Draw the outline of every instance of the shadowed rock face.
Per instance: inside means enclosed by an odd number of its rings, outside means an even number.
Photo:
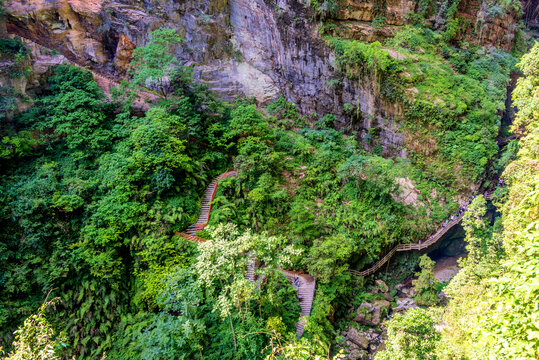
[[[400,105],[386,102],[380,95],[374,77],[368,74],[360,80],[343,79],[335,73],[333,52],[320,38],[312,9],[301,0],[33,0],[12,0],[7,3],[7,31],[29,39],[48,48],[57,50],[70,60],[113,78],[125,76],[133,49],[146,44],[151,31],[160,27],[174,27],[186,41],[176,49],[176,56],[185,64],[194,65],[196,79],[206,83],[222,98],[230,100],[240,96],[255,97],[260,104],[267,104],[282,95],[288,100],[296,104],[302,113],[337,114],[342,127],[358,131],[365,137],[369,128],[379,128],[379,137],[386,155],[405,155],[400,149],[405,137],[398,131],[397,120],[402,117],[403,111]],[[385,0],[385,26],[374,31],[373,24],[379,10],[376,5],[381,1],[340,0],[340,6],[332,21],[342,24],[340,36],[371,41],[388,35],[406,23],[407,14],[416,9],[418,0]],[[499,40],[500,31],[510,34],[511,20],[505,18],[495,23],[488,23],[483,36],[484,41],[508,47],[512,40],[511,36]],[[473,18],[482,11],[477,0],[462,0],[459,9],[464,8],[462,16]],[[352,103],[357,110],[353,116],[343,113],[344,103]],[[335,78],[341,79],[336,86],[327,86]]]
[[[527,27],[536,31],[539,31],[539,3],[535,0],[522,0],[523,10],[524,12],[523,19]]]

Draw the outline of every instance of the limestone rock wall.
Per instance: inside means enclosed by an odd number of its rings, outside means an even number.
[[[68,59],[102,74],[116,79],[125,76],[133,49],[146,44],[151,31],[160,27],[174,27],[184,38],[186,43],[176,48],[176,56],[185,64],[194,66],[196,79],[206,83],[223,99],[232,99],[238,96],[255,97],[260,104],[266,104],[281,96],[296,104],[303,113],[336,114],[340,120],[341,127],[360,131],[361,136],[366,137],[368,128],[377,127],[384,154],[404,155],[401,145],[405,141],[396,124],[403,113],[401,106],[384,101],[372,76],[368,75],[358,81],[343,78],[335,72],[333,52],[320,37],[317,24],[313,19],[316,15],[306,0],[32,0],[11,0],[5,4],[7,9],[6,26],[8,32],[31,40],[48,48],[57,50]],[[369,41],[389,36],[407,21],[407,14],[416,9],[418,0],[340,0],[340,6],[332,21],[338,23],[341,36]],[[483,40],[510,46],[511,36],[499,40],[501,28],[505,33],[512,25],[512,19],[503,19],[499,22],[488,23],[483,35]],[[463,16],[475,17],[481,11],[480,0],[462,0]],[[384,3],[385,27],[374,29],[377,14]],[[342,112],[346,103],[352,104],[357,110],[352,115]]]
[[[339,7],[337,13],[328,15],[328,21],[331,25],[328,32],[333,35],[370,42],[375,41],[381,41],[392,36],[400,27],[409,23],[409,15],[413,12],[418,12],[420,1],[416,0],[374,0],[370,1],[354,0],[339,0]],[[515,10],[506,11],[499,7],[495,9],[485,0],[460,0],[457,9],[456,16],[466,22],[462,39],[469,42],[511,50],[513,46],[515,32],[518,27],[518,15]],[[429,11],[431,15],[426,20],[427,25],[437,28],[445,25],[445,21],[441,15],[442,11],[447,11],[447,6],[440,6],[439,10],[431,6]]]
[[[55,49],[72,61],[115,78],[124,76],[134,47],[145,45],[150,32],[160,26],[173,27],[186,39],[184,45],[176,48],[176,54],[184,64],[194,64],[196,78],[206,83],[223,98],[230,99],[240,96],[254,97],[262,104],[267,104],[282,95],[296,104],[303,113],[334,113],[340,116],[343,125],[364,130],[371,126],[374,119],[392,119],[401,112],[396,105],[386,104],[380,98],[375,82],[368,79],[361,82],[345,80],[338,87],[329,87],[328,83],[335,75],[333,65],[334,57],[330,48],[320,39],[316,24],[312,22],[312,10],[299,0],[279,0],[274,3],[262,0],[187,0],[149,1],[123,0],[37,0],[30,2],[23,0],[12,0],[7,5],[7,29],[9,33],[24,37],[48,48]],[[395,131],[396,124],[382,127],[380,138],[388,144],[388,148],[398,147],[402,139]],[[344,103],[351,103],[358,108],[359,117],[352,121],[342,111]]]

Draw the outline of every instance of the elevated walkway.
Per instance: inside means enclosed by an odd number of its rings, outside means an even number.
[[[429,247],[441,239],[450,229],[461,221],[464,213],[468,210],[466,209],[460,216],[450,221],[435,233],[429,237],[426,241],[412,244],[401,244],[396,246],[391,250],[381,259],[375,263],[369,268],[363,271],[351,270],[347,271],[352,274],[363,277],[366,277],[371,275],[377,271],[397,252],[401,252],[414,250],[418,250],[420,251]],[[486,192],[484,195],[485,200],[490,200],[493,192]]]
[[[208,186],[205,191],[204,196],[201,203],[201,208],[199,216],[196,222],[188,227],[184,233],[176,233],[179,235],[186,237],[188,240],[193,241],[193,238],[187,238],[185,234],[200,240],[194,241],[197,242],[204,241],[204,239],[195,236],[197,231],[203,231],[207,225],[209,221],[211,213],[212,203],[214,199],[218,186],[220,180],[230,177],[236,176],[237,172],[232,170],[228,170],[214,179]]]

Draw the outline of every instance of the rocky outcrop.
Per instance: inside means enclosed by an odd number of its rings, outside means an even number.
[[[317,24],[312,22],[312,9],[298,0],[280,0],[273,3],[262,0],[225,0],[147,1],[143,3],[133,0],[93,0],[89,1],[69,0],[38,0],[30,3],[22,0],[12,0],[7,5],[7,27],[8,31],[60,52],[70,60],[113,78],[124,76],[133,48],[146,44],[150,32],[159,26],[176,28],[186,41],[174,51],[183,64],[194,65],[195,78],[208,84],[220,97],[230,100],[240,96],[254,97],[262,104],[266,104],[281,96],[296,104],[302,113],[335,114],[341,119],[341,126],[346,126],[351,130],[362,130],[361,135],[366,138],[368,128],[380,127],[379,139],[386,154],[396,154],[404,139],[393,119],[402,115],[402,109],[397,105],[385,102],[379,94],[377,82],[368,76],[360,80],[340,79],[337,86],[330,86],[331,81],[338,77],[333,66],[334,58],[332,51],[318,34]],[[352,104],[357,110],[353,118],[342,111],[345,103]]]
[[[69,58],[88,60],[98,64],[104,64],[112,57],[100,30],[104,22],[102,15],[102,1],[98,0],[78,1],[55,1],[39,0],[31,2],[17,0],[6,3],[7,15],[7,31],[32,40],[46,47],[56,49]]]
[[[42,87],[54,67],[67,60],[62,54],[45,51],[41,48],[32,43],[25,40],[24,45],[28,50],[28,54],[23,58],[18,60],[14,58],[14,54],[0,54],[0,87],[9,93],[12,105],[8,111],[9,118],[16,113],[26,110],[32,106],[32,100],[34,96],[42,91]]]
[[[361,324],[369,326],[376,326],[380,325],[383,319],[388,315],[390,307],[389,301],[385,300],[375,300],[377,301],[362,303],[356,312],[356,316],[353,320]]]
[[[399,27],[407,23],[407,15],[416,9],[418,0],[398,0],[376,1],[341,0],[339,8],[334,15],[330,16],[327,20],[331,25],[326,28],[330,34],[346,38],[370,42],[382,40],[392,36],[398,31]]]
[[[362,330],[358,330],[353,326],[349,326],[347,330],[340,333],[341,337],[345,340],[340,345],[345,353],[346,359],[351,360],[363,360],[372,359],[374,355],[383,345],[382,333],[374,329]]]
[[[410,309],[419,307],[415,304],[415,301],[411,298],[398,298],[396,301],[396,306],[392,308],[393,312],[405,312]]]
[[[349,340],[360,347],[364,349],[368,349],[369,343],[369,342],[365,333],[360,332],[355,328],[351,326],[350,325],[347,335],[346,335]]]
[[[378,15],[384,16],[384,23],[391,25],[397,25],[401,26],[407,23],[407,15],[412,11],[414,11],[417,5],[417,0],[397,0],[375,1],[344,0],[340,2],[340,5],[336,14],[335,18],[344,21],[359,21],[370,22],[375,21]]]
[[[410,15],[419,11],[420,1],[416,0],[395,0],[377,1],[341,0],[339,8],[327,21],[332,25],[324,27],[328,33],[345,38],[370,42],[375,41],[380,41],[393,36],[399,29],[399,27],[411,23]],[[519,28],[517,11],[513,9],[506,10],[500,6],[495,6],[484,0],[461,0],[458,5],[455,17],[461,20],[459,26],[464,29],[461,39],[473,43],[489,46],[493,46],[507,50],[511,50],[514,43],[515,31]],[[426,23],[437,29],[446,25],[445,15],[448,7],[443,5],[438,9],[431,5],[428,10]]]

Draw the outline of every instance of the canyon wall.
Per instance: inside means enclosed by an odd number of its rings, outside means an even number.
[[[400,147],[404,140],[396,121],[403,115],[401,105],[388,103],[380,96],[374,77],[367,75],[359,81],[347,79],[335,71],[333,50],[321,39],[316,19],[318,15],[306,1],[296,0],[91,0],[12,0],[7,3],[6,27],[8,32],[28,39],[47,48],[56,50],[73,62],[115,79],[125,76],[133,49],[146,44],[151,31],[160,27],[174,27],[186,41],[176,49],[176,56],[185,64],[194,66],[196,79],[208,84],[220,97],[230,100],[238,96],[254,97],[261,104],[267,104],[281,96],[296,104],[302,113],[337,114],[341,126],[353,130],[361,130],[364,137],[368,128],[378,127],[385,153],[404,155]],[[340,0],[338,10],[332,15],[325,15],[325,21],[335,24],[335,33],[341,37],[372,41],[389,37],[408,21],[408,14],[417,8],[419,0],[391,0],[381,1]],[[508,48],[512,47],[515,19],[508,14],[509,18],[488,22],[478,42]],[[459,14],[472,22],[482,15],[481,2],[477,0],[462,0],[459,6]],[[376,22],[381,3],[385,4],[383,25]],[[347,103],[358,109],[353,116],[342,111]]]

